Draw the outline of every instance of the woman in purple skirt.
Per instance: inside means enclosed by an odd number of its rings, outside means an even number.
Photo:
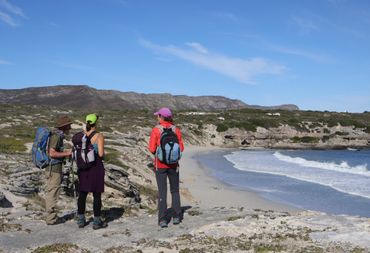
[[[86,199],[89,192],[93,192],[93,210],[94,214],[93,229],[98,229],[102,228],[107,227],[107,223],[101,219],[101,209],[102,205],[101,196],[104,191],[104,183],[105,169],[102,160],[104,156],[104,138],[103,134],[96,131],[96,125],[98,118],[98,116],[94,114],[90,114],[86,116],[86,129],[85,134],[90,140],[94,148],[96,160],[93,166],[86,170],[79,170],[78,174],[80,186],[79,187],[78,210],[78,218],[77,223],[80,229],[87,225],[85,215],[86,203]]]

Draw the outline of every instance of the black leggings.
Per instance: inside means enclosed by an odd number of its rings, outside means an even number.
[[[101,197],[101,193],[99,193],[93,192],[93,208],[94,216],[97,217],[101,216],[101,210],[102,204]],[[88,193],[89,192],[79,192],[78,205],[78,214],[83,214],[85,213],[86,205],[86,201]]]

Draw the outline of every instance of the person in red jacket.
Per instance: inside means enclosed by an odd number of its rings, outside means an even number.
[[[168,222],[167,215],[167,176],[170,184],[170,190],[172,198],[172,208],[174,211],[173,224],[179,224],[181,221],[181,207],[179,189],[179,163],[169,165],[160,161],[156,156],[154,161],[156,178],[158,189],[159,194],[158,195],[158,218],[159,226],[163,228],[167,226]],[[180,129],[176,127],[174,128],[173,121],[173,117],[172,113],[169,108],[162,108],[157,112],[153,114],[158,117],[157,118],[159,125],[158,125],[152,129],[149,142],[149,151],[155,155],[158,147],[160,146],[160,140],[163,128],[170,128],[174,129],[177,136],[181,152],[184,150],[184,146]]]

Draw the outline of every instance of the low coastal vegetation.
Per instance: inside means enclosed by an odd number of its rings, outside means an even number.
[[[88,253],[91,251],[84,249],[80,249],[77,245],[73,244],[65,243],[55,243],[57,244],[53,244],[45,246],[39,247],[33,251],[31,252],[34,253],[49,253],[53,252],[62,253],[78,253],[76,252],[84,253]]]
[[[307,136],[301,137],[296,136],[290,139],[295,143],[318,143],[320,139],[316,137]]]
[[[3,137],[1,138],[0,147],[0,153],[12,154],[13,153],[23,152],[26,151],[25,142],[25,140],[23,139],[19,139],[12,137]]]
[[[175,122],[181,126],[187,126],[190,134],[201,137],[204,135],[204,127],[210,124],[216,126],[216,131],[221,134],[230,129],[234,128],[256,133],[258,127],[269,129],[276,128],[280,126],[289,126],[303,134],[322,134],[322,138],[314,137],[295,136],[290,139],[294,143],[318,143],[320,139],[324,142],[336,136],[346,137],[350,133],[343,131],[339,131],[331,132],[331,128],[339,126],[360,130],[365,133],[370,133],[370,113],[366,112],[362,113],[349,113],[321,111],[296,111],[274,110],[251,109],[227,110],[209,112],[183,111],[176,112]],[[34,106],[12,105],[5,104],[0,106],[0,113],[2,116],[2,120],[0,124],[1,136],[0,153],[14,153],[27,151],[23,144],[32,142],[35,132],[36,127],[46,125],[51,127],[56,116],[61,113],[66,113],[82,125],[84,120],[83,116],[88,112],[48,107]],[[100,131],[110,133],[117,131],[122,133],[129,132],[135,132],[139,128],[153,127],[156,123],[151,111],[147,110],[113,110],[109,111],[100,111],[96,112],[102,119],[99,124]],[[114,164],[120,164],[114,151],[111,150],[110,157]],[[186,140],[187,134],[183,134]]]
[[[370,113],[350,113],[311,111],[290,111],[276,110],[272,111],[252,109],[243,109],[239,110],[231,110],[220,112],[218,113],[217,117],[209,117],[199,118],[202,123],[212,123],[218,126],[216,131],[223,132],[230,128],[239,128],[251,131],[256,131],[257,127],[262,127],[267,129],[277,127],[281,125],[289,125],[299,131],[309,132],[318,127],[327,126],[325,127],[346,126],[360,129],[364,129],[365,133],[369,131],[370,117]],[[190,122],[192,122],[192,118],[183,119]],[[224,119],[220,123],[220,118]],[[326,127],[326,133],[328,130]]]

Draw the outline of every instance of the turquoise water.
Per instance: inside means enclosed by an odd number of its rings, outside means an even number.
[[[370,150],[363,150],[359,151],[347,150],[318,151],[313,150],[263,150],[259,151],[237,151],[230,153],[221,152],[198,156],[198,160],[209,168],[212,174],[223,182],[241,189],[252,190],[266,198],[300,208],[336,214],[346,214],[370,217]]]

